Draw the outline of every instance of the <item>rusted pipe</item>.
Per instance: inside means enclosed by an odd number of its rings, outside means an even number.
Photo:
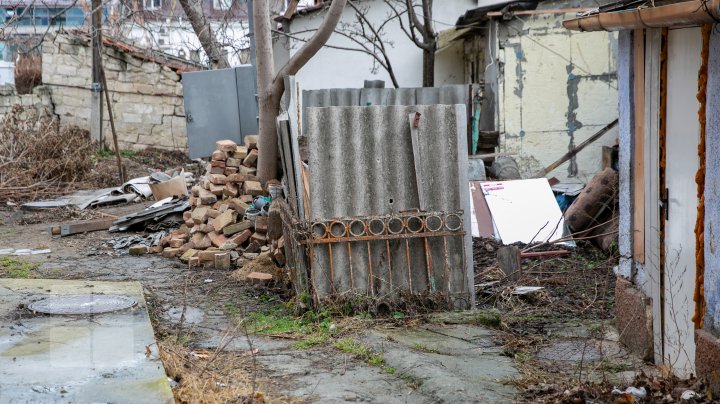
[[[678,27],[700,25],[720,20],[720,0],[694,0],[662,6],[637,9],[619,12],[608,12],[564,21],[563,25],[566,29],[580,31],[615,31],[645,28]]]

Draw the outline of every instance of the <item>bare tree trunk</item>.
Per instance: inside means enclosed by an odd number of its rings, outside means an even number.
[[[208,57],[210,60],[212,68],[226,68],[230,67],[226,55],[222,52],[222,48],[218,42],[211,28],[210,23],[205,17],[202,7],[202,0],[178,0],[185,13],[192,27]]]
[[[258,160],[258,175],[263,182],[276,177],[277,144],[276,123],[276,118],[279,112],[279,99],[276,103],[273,98],[272,85],[274,74],[274,63],[269,8],[268,0],[253,0],[253,17],[257,67],[257,86],[259,117],[259,142],[258,146],[260,153]]]
[[[434,87],[435,58],[435,50],[428,51],[423,49],[423,69],[422,73],[423,81],[423,87]],[[432,47],[435,48],[435,46]]]
[[[323,21],[315,33],[290,59],[280,70],[271,82],[268,78],[272,76],[273,65],[271,32],[267,0],[255,0],[254,5],[255,36],[258,67],[257,75],[258,87],[260,125],[259,130],[260,134],[258,148],[260,152],[258,159],[258,175],[263,182],[277,177],[277,137],[276,118],[280,108],[280,102],[284,89],[284,77],[288,75],[294,75],[318,52],[327,41],[333,32],[342,15],[342,10],[348,0],[333,0]],[[260,59],[264,59],[262,67]]]

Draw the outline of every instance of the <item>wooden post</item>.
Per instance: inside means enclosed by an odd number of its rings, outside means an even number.
[[[520,277],[521,271],[521,260],[520,249],[516,246],[508,245],[510,246],[503,246],[498,249],[497,256],[499,266],[506,276],[512,279],[516,279]]]

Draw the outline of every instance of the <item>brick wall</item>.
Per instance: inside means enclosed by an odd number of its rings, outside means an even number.
[[[150,146],[172,149],[186,149],[187,145],[181,76],[169,67],[108,47],[104,47],[103,62],[110,94],[120,148],[138,149]],[[59,116],[62,125],[76,125],[89,130],[91,90],[91,68],[92,54],[88,36],[73,34],[59,34],[47,36],[42,45],[42,84],[50,89],[55,114]],[[107,140],[112,139],[108,117],[105,111],[103,134]]]

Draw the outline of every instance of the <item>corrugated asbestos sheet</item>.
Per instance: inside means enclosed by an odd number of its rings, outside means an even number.
[[[451,298],[457,307],[470,307],[474,298],[471,286],[472,274],[469,195],[467,183],[467,156],[465,143],[467,128],[465,107],[461,105],[421,105],[417,106],[385,106],[305,108],[308,144],[323,146],[310,147],[309,166],[310,222],[325,224],[312,230],[316,236],[324,232],[351,235],[366,235],[349,241],[314,245],[311,252],[311,280],[318,297],[351,292],[389,298],[410,290],[413,294],[438,293]],[[395,231],[373,231],[372,234],[387,234],[386,238],[369,237],[367,226],[374,220],[379,227],[382,222],[390,229],[394,220],[396,226],[406,227],[407,237],[396,238]],[[429,237],[416,237],[415,230],[426,225],[440,230]],[[419,195],[423,195],[425,212],[439,212],[435,214],[419,213],[409,218],[401,213],[419,209]],[[416,93],[412,88],[407,91],[378,91],[395,95],[386,99],[397,100]],[[420,114],[415,130],[416,140],[411,136],[411,123],[416,112]],[[421,227],[411,228],[413,220]],[[314,94],[333,94],[329,91]]]
[[[452,105],[459,104],[468,105],[470,101],[469,85],[449,85],[441,87],[409,88],[374,88],[352,89],[336,89],[302,90],[302,108],[315,107],[347,106],[396,105],[410,106],[415,105]],[[303,115],[303,129],[306,130],[305,119]]]

